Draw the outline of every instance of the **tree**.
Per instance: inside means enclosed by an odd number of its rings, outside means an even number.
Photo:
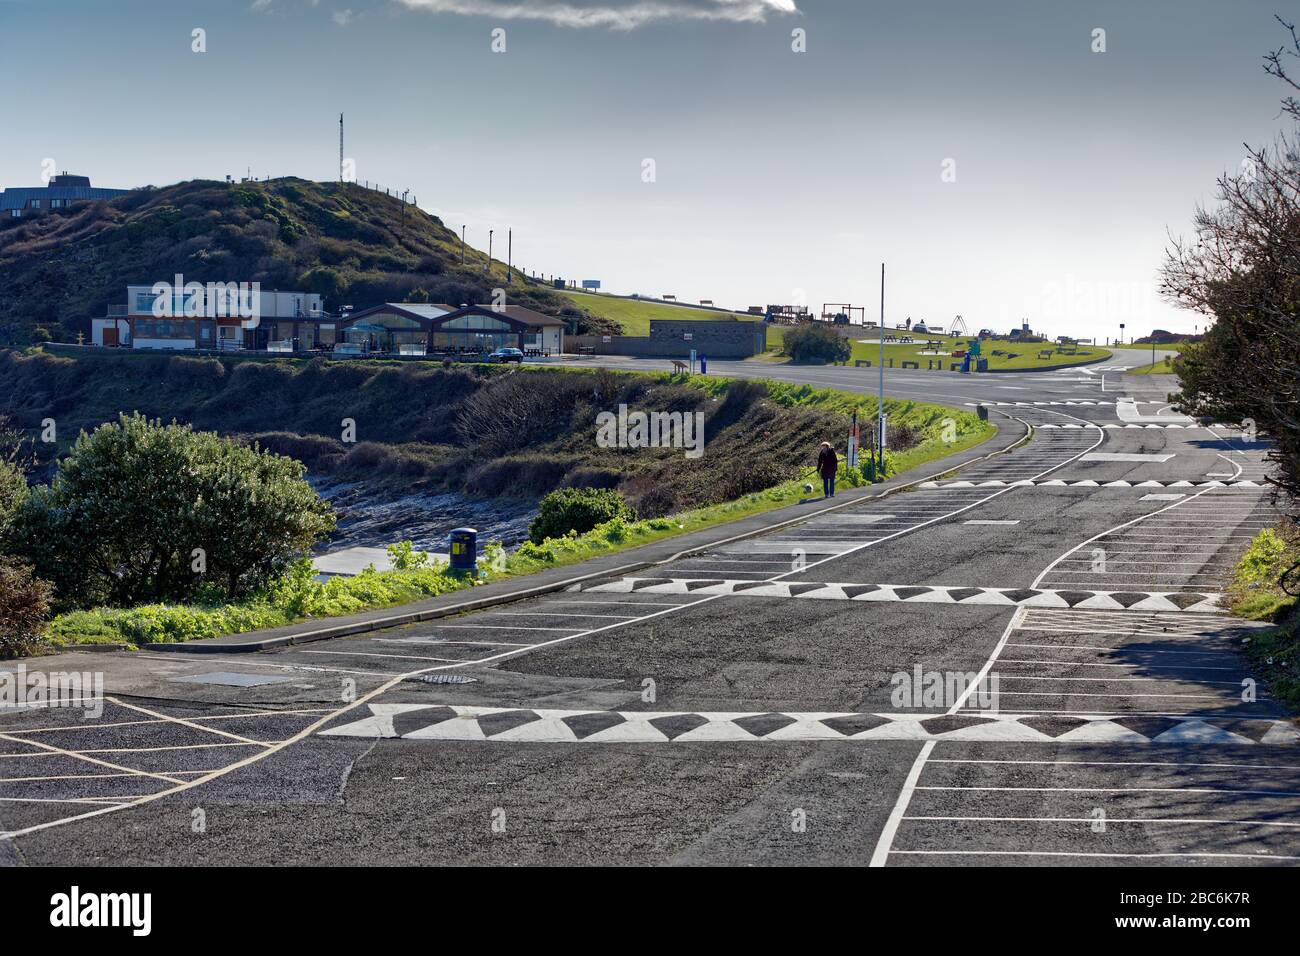
[[[33,644],[37,642],[49,616],[53,592],[53,585],[33,576],[31,568],[9,557],[0,554],[0,657],[16,656],[28,652]]]
[[[1293,135],[1282,134],[1272,146],[1248,149],[1240,171],[1218,178],[1218,206],[1197,209],[1194,218],[1195,241],[1172,240],[1162,271],[1162,292],[1174,302],[1214,318],[1202,342],[1187,347],[1173,365],[1181,387],[1174,401],[1187,414],[1250,425],[1273,442],[1270,458],[1278,467],[1268,480],[1287,493],[1293,505],[1300,496],[1300,158]],[[1279,19],[1291,34],[1291,45],[1265,56],[1265,70],[1295,89],[1300,89],[1287,73],[1290,60],[1300,56],[1300,39],[1294,26]],[[1300,121],[1300,105],[1291,96],[1283,101],[1284,112]]]
[[[30,465],[30,457],[24,454],[24,439],[21,432],[10,425],[7,419],[0,417],[0,542],[4,541],[4,535],[19,507],[28,496],[28,487],[25,475],[25,466]]]
[[[129,606],[147,602],[192,600],[202,595],[240,598],[270,583],[293,560],[334,528],[333,512],[303,479],[305,467],[296,461],[174,423],[165,426],[135,414],[81,435],[49,486],[37,486],[18,509],[8,536],[11,550],[31,561],[39,575],[54,582],[61,604]]]
[[[847,339],[841,336],[835,329],[825,325],[811,323],[786,330],[783,341],[783,352],[795,362],[828,362],[847,361],[851,356],[851,346]]]

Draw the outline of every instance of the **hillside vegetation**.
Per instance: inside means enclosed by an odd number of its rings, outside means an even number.
[[[830,440],[842,449],[850,412],[857,406],[867,419],[875,412],[872,399],[783,384],[655,374],[402,363],[223,359],[125,353],[69,357],[0,351],[0,413],[33,436],[46,418],[55,420],[59,445],[66,447],[80,431],[131,412],[258,440],[263,446],[305,462],[313,471],[489,497],[535,498],[560,486],[619,488],[643,517],[734,499],[810,471],[819,441]],[[623,405],[633,409],[704,414],[705,454],[689,459],[680,448],[601,448],[596,441],[597,414]],[[982,430],[974,415],[932,405],[887,400],[892,448],[901,454],[939,433],[946,417],[955,420],[958,439]],[[355,423],[355,442],[344,442],[345,419]]]
[[[353,184],[323,183],[289,178],[259,182],[231,183],[197,180],[51,211],[42,216],[0,221],[0,345],[23,345],[49,337],[73,342],[78,332],[89,333],[91,318],[104,316],[108,305],[124,303],[126,285],[169,281],[179,272],[189,281],[258,281],[264,290],[298,290],[321,293],[328,311],[349,303],[357,308],[427,294],[427,301],[454,304],[489,301],[493,287],[506,287],[506,267],[497,260],[485,274],[486,255],[469,247],[462,266],[459,237],[435,217],[400,199]],[[523,281],[516,272],[508,299],[546,313],[574,319],[571,330],[608,334],[618,331],[611,322],[587,315],[577,305],[543,285]]]

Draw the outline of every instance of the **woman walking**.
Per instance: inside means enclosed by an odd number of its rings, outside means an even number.
[[[838,460],[832,446],[829,442],[823,442],[818,453],[817,469],[823,481],[824,497],[833,497],[835,493],[835,480],[838,467]]]

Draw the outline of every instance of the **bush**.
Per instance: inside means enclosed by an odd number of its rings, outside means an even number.
[[[61,605],[86,607],[104,603],[122,607],[165,601],[188,601],[213,592],[232,599],[249,595],[278,577],[294,559],[333,529],[333,511],[302,478],[305,470],[300,463],[175,423],[165,426],[136,414],[80,435],[49,486],[37,486],[17,509],[8,537],[13,550],[33,563],[38,574],[54,582]]]
[[[0,555],[0,657],[9,657],[29,653],[40,643],[40,636],[49,615],[54,586],[33,576],[31,568],[9,557]]]
[[[6,531],[15,515],[27,498],[29,493],[26,480],[22,472],[10,462],[0,459],[0,542],[4,537]]]
[[[835,329],[819,324],[811,323],[786,330],[783,341],[783,352],[795,362],[822,363],[847,361],[851,356],[851,346],[848,340],[840,335]]]
[[[538,514],[529,527],[529,538],[535,544],[540,545],[549,538],[559,538],[571,533],[584,534],[599,525],[617,518],[633,522],[637,517],[617,490],[564,488],[548,494],[540,501]]]

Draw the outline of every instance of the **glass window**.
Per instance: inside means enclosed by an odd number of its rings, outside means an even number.
[[[369,318],[371,322],[389,329],[419,329],[424,326],[418,321],[407,317],[390,314],[382,314]]]
[[[135,336],[140,339],[188,339],[193,340],[197,336],[199,323],[191,319],[137,319],[134,324],[135,328]]]
[[[469,315],[450,320],[441,324],[440,328],[444,329],[469,330],[480,330],[487,331],[492,330],[509,331],[513,329],[510,323],[492,317],[477,315]]]

